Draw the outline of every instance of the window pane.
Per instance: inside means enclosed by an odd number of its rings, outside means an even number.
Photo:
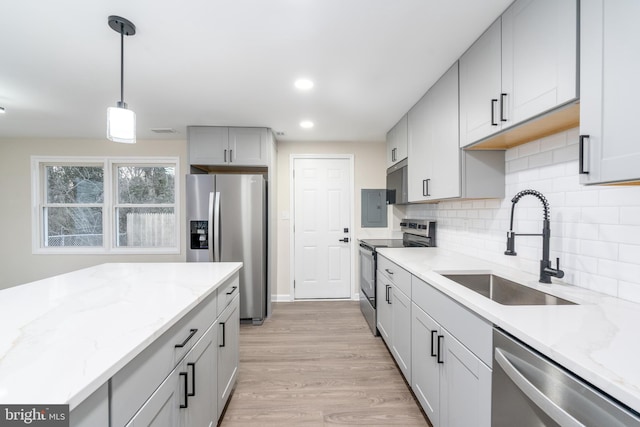
[[[176,224],[174,208],[118,208],[116,211],[117,218],[118,236],[116,244],[119,247],[176,247]]]
[[[103,167],[99,166],[68,166],[53,165],[45,167],[46,173],[47,203],[103,203]]]
[[[45,237],[45,246],[68,246],[75,247],[79,246],[98,247],[102,246],[103,239],[102,220],[102,208],[49,207],[45,209],[46,232]]]
[[[118,202],[122,204],[124,203],[139,204],[152,203],[156,204],[167,203],[173,204],[175,200],[174,184],[175,180],[175,167],[156,166],[152,167],[128,166],[118,166]]]

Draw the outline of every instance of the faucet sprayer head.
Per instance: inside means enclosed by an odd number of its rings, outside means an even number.
[[[546,198],[538,191],[530,189],[526,189],[528,190],[523,190],[516,194],[511,200],[513,204],[512,207],[512,221],[513,219],[513,207],[523,196],[530,195],[537,197],[543,205],[544,213],[544,220],[549,220],[549,204]]]

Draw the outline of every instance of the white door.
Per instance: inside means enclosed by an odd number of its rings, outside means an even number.
[[[347,158],[293,158],[294,202],[294,299],[351,298],[351,192],[351,160]]]

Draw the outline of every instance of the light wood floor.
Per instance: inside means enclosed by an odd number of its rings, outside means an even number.
[[[382,340],[373,336],[360,312],[358,303],[350,301],[275,303],[272,317],[261,326],[242,325],[240,332],[240,367],[237,385],[222,421],[220,427],[253,426],[379,426],[383,425],[428,426],[428,422],[419,408]]]

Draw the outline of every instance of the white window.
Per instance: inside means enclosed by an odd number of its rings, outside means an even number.
[[[33,253],[179,253],[178,176],[178,158],[82,158],[32,157]]]

